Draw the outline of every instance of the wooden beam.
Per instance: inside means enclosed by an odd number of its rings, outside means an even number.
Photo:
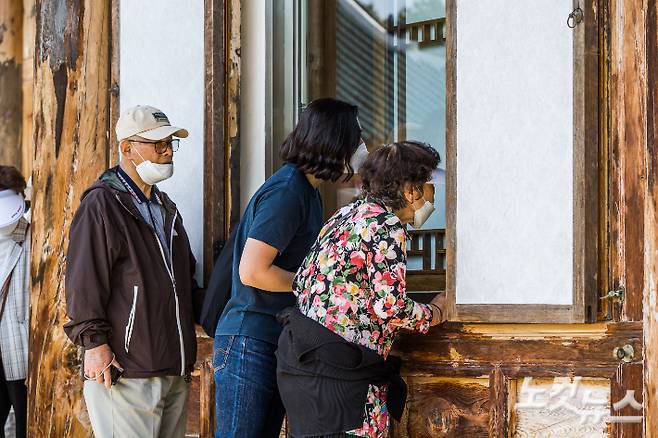
[[[63,288],[69,226],[83,192],[107,166],[109,117],[108,87],[109,69],[110,2],[94,0],[71,1],[59,0],[37,0],[37,30],[35,54],[34,137],[35,141],[33,229],[31,271],[32,283],[28,389],[29,387],[28,436],[68,438],[88,436],[90,432],[83,424],[87,415],[81,397],[80,353],[63,334],[62,326],[66,321]]]
[[[611,383],[611,393],[610,414],[613,418],[611,424],[610,437],[619,438],[634,438],[644,436],[648,438],[655,435],[658,431],[649,429],[647,421],[647,434],[643,434],[643,426],[642,421],[633,423],[627,420],[615,419],[613,417],[642,417],[642,411],[635,409],[630,405],[618,410],[614,410],[614,404],[622,400],[626,397],[628,391],[633,391],[633,397],[637,402],[641,404],[643,399],[642,394],[642,373],[643,367],[641,362],[634,363],[621,363],[613,376]],[[646,407],[644,409],[648,417],[649,412]]]
[[[110,37],[109,64],[110,62],[109,77],[109,118],[110,120],[108,133],[109,139],[108,162],[109,167],[119,164],[119,154],[118,143],[115,130],[116,124],[120,115],[120,17],[119,0],[109,0],[111,5],[111,10],[109,18]]]
[[[203,253],[204,277],[207,281],[211,274],[214,263],[212,262],[228,236],[225,233],[225,190],[224,175],[225,171],[224,134],[225,47],[224,4],[219,0],[205,0],[205,27],[204,31],[205,73],[204,148],[204,243]]]
[[[23,97],[22,120],[22,158],[21,158],[23,174],[27,177],[32,174],[32,163],[34,155],[33,138],[33,100],[34,78],[34,58],[36,23],[35,0],[23,0],[23,37],[22,60],[22,91]]]
[[[642,324],[638,322],[627,323],[580,325],[525,325],[517,324],[495,325],[466,325],[453,323],[433,328],[428,335],[422,336],[405,334],[400,336],[395,347],[395,353],[403,358],[406,375],[452,375],[451,368],[459,375],[489,375],[498,364],[509,378],[537,374],[546,376],[562,375],[582,369],[592,369],[597,376],[608,376],[617,368],[619,360],[612,356],[615,347],[631,344],[634,348],[636,357],[642,357]]]
[[[609,0],[609,34],[608,38],[610,65],[609,84],[610,168],[609,182],[610,198],[610,242],[612,254],[610,262],[612,274],[611,288],[623,287],[625,291],[624,304],[617,304],[613,314],[616,320],[642,321],[642,302],[644,284],[645,223],[640,218],[644,217],[644,204],[646,196],[646,148],[647,144],[646,129],[646,90],[647,84],[645,39],[646,2],[639,3],[635,0]]]
[[[649,1],[648,6],[646,23],[647,35],[646,34],[647,77],[652,78],[647,84],[647,189],[647,199],[645,204],[644,219],[646,234],[645,268],[644,307],[644,394],[645,426],[646,438],[658,437],[658,291],[658,154],[658,84],[656,80],[658,73],[658,7],[655,1]]]
[[[215,394],[214,371],[212,363],[212,356],[202,362],[200,374],[200,416],[199,421],[200,425],[199,434],[199,438],[212,438],[215,431]]]
[[[212,270],[215,257],[221,249],[231,228],[239,222],[240,208],[240,132],[239,128],[240,110],[240,11],[240,1],[205,0],[205,85],[204,150],[205,163],[204,174],[204,278],[208,279]]]
[[[225,232],[227,233],[238,224],[240,217],[240,125],[241,77],[241,0],[230,0],[225,2],[226,8],[225,13],[228,20],[227,51],[226,63],[227,67],[225,107],[225,123],[226,129],[225,136],[225,157],[227,166],[225,176],[227,183],[225,219],[226,223]]]
[[[21,145],[22,99],[21,79],[22,75],[22,27],[23,21],[22,0],[3,0],[0,4],[0,141],[2,145],[0,149],[0,165],[11,165],[21,169],[22,154]]]
[[[489,378],[490,409],[489,416],[489,437],[503,437],[508,436],[508,379],[499,366],[495,366]]]

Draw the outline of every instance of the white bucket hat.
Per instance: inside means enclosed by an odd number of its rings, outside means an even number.
[[[23,196],[11,190],[2,190],[0,193],[0,228],[6,227],[12,225],[17,222],[22,218],[25,211],[25,202]]]

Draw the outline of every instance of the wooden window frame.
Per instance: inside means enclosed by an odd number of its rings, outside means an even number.
[[[459,321],[513,323],[539,323],[543,322],[564,323],[591,322],[596,319],[598,295],[597,287],[599,227],[599,156],[598,152],[599,136],[599,62],[598,58],[599,34],[595,4],[596,0],[586,0],[579,5],[585,13],[583,21],[574,28],[574,170],[573,265],[574,269],[572,305],[526,304],[456,304],[456,256],[458,245],[456,240],[457,152],[456,80],[458,69],[456,58],[458,32],[456,28],[457,0],[446,0],[447,25],[446,96],[446,163],[447,167],[446,184],[446,231],[447,265],[446,291],[451,302],[453,319]]]
[[[240,50],[241,45],[240,30],[241,5],[239,0],[222,1],[218,0],[205,0],[205,27],[204,31],[205,75],[204,146],[204,196],[203,201],[204,211],[203,234],[204,280],[209,279],[216,257],[222,249],[231,229],[238,224],[240,212],[240,79],[241,75]]]

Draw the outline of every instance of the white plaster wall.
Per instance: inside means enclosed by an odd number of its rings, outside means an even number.
[[[241,42],[241,90],[240,151],[241,155],[240,182],[241,213],[243,212],[251,197],[265,180],[266,158],[266,148],[271,146],[265,143],[265,128],[266,110],[265,87],[266,81],[265,70],[266,55],[265,30],[266,8],[258,1],[244,1],[242,5]]]
[[[573,8],[572,0],[534,0],[531,7],[502,0],[457,0],[457,220],[456,285],[457,303],[483,303],[572,304],[573,274],[573,31],[566,26],[566,18]]]
[[[120,106],[122,111],[135,104],[147,104],[159,108],[168,116],[172,124],[188,129],[190,136],[186,139],[181,140],[181,148],[174,158],[175,172],[173,178],[158,185],[168,193],[177,205],[183,218],[193,251],[197,259],[197,279],[201,279],[202,270],[203,214],[203,133],[204,111],[204,0],[123,0],[120,5]]]

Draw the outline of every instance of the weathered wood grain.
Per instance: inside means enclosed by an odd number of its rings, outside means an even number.
[[[610,403],[610,381],[606,379],[593,379],[576,376],[545,379],[521,379],[514,384],[515,400],[510,407],[514,421],[510,436],[518,438],[551,437],[590,438],[608,438],[606,421]],[[506,435],[490,435],[496,437]]]
[[[499,366],[495,366],[489,378],[489,397],[490,401],[489,424],[489,437],[505,437],[508,433],[508,395],[509,391],[508,384],[508,379]]]
[[[608,8],[609,32],[608,38],[610,63],[609,79],[610,167],[610,231],[612,287],[622,286],[626,290],[623,304],[616,305],[614,316],[616,320],[642,320],[642,302],[645,280],[644,276],[645,226],[643,219],[646,194],[646,154],[647,136],[646,90],[647,84],[645,39],[646,2],[633,0],[609,0]]]
[[[29,371],[28,383],[29,391],[29,436],[65,438],[90,436],[86,426],[86,411],[81,400],[80,354],[63,334],[62,325],[66,322],[63,287],[69,227],[83,191],[96,179],[107,163],[109,116],[108,112],[109,44],[109,1],[85,0],[38,0],[36,4],[37,16],[37,30],[35,56],[34,137],[35,141],[34,182],[34,216],[31,265],[32,277]]]
[[[23,23],[22,0],[3,0],[0,4],[0,165],[11,165],[21,169],[22,154],[21,145],[22,99],[22,31]]]
[[[628,391],[633,391],[634,400],[641,404],[643,400],[643,366],[637,355],[638,361],[634,363],[626,363],[620,364],[612,379],[611,386],[611,399],[610,414],[613,418],[623,416],[636,417],[644,415],[642,410],[638,410],[629,405],[621,409],[615,409],[614,404],[623,400]],[[656,436],[657,430],[648,428],[649,422],[646,423],[646,431],[642,422],[623,422],[613,421],[610,425],[610,437],[619,438],[633,438],[645,436],[648,437]],[[645,405],[645,410],[647,417],[645,421],[649,419],[651,415]]]
[[[646,234],[645,270],[647,274],[645,280],[643,307],[645,340],[644,345],[644,374],[645,426],[646,436],[649,438],[658,436],[658,290],[657,280],[658,276],[658,6],[655,1],[648,1],[646,46],[647,63],[647,75],[648,79],[647,88],[647,197],[644,214],[644,219]],[[635,370],[636,377],[642,373],[641,368]],[[641,382],[637,382],[638,391],[641,386]]]
[[[225,154],[228,167],[225,175],[227,187],[227,198],[225,206],[226,234],[238,223],[240,218],[240,113],[241,89],[240,85],[241,77],[241,35],[240,31],[241,21],[241,0],[236,0],[225,1],[228,30],[227,41],[227,67],[225,107],[226,111]]]
[[[35,0],[23,0],[23,30],[22,65],[22,91],[23,97],[22,120],[22,131],[21,140],[22,144],[21,161],[23,174],[27,177],[32,173],[32,163],[34,155],[33,130],[33,110],[34,76],[34,59],[36,23],[36,19]]]
[[[240,2],[236,0],[226,2],[217,0],[206,0],[205,5],[205,106],[204,129],[204,215],[204,278],[209,279],[215,257],[227,238],[230,231],[239,221],[240,209],[240,174],[239,129],[240,107],[240,15]]]
[[[110,31],[109,40],[110,47],[109,52],[110,73],[109,86],[109,125],[108,134],[109,138],[108,159],[108,166],[116,166],[119,162],[119,151],[115,128],[117,122],[120,115],[120,24],[119,0],[109,0],[111,9],[109,19],[110,23],[109,27]]]
[[[204,278],[208,279],[212,270],[215,253],[227,238],[225,231],[225,184],[224,180],[225,164],[224,122],[225,117],[224,98],[226,64],[225,59],[225,40],[224,9],[223,2],[218,0],[205,0],[204,36],[205,68],[204,152]]]
[[[405,334],[400,336],[395,347],[395,353],[404,358],[404,372],[408,375],[489,375],[497,364],[509,378],[527,375],[565,375],[570,372],[576,374],[589,369],[587,376],[610,376],[620,363],[612,354],[615,347],[627,344],[633,345],[637,358],[642,354],[642,325],[638,322],[628,323],[581,325],[577,324],[561,326],[542,325],[538,327],[531,325],[466,325],[454,323],[434,328],[426,335]]]
[[[401,422],[392,426],[392,436],[403,438],[428,437],[444,438],[461,437],[489,437],[489,415],[490,411],[489,378],[474,379],[466,378],[457,379],[438,377],[414,377],[407,378],[408,390],[407,409]]]
[[[212,363],[212,359],[204,360],[201,368],[200,385],[200,402],[199,433],[199,438],[212,438],[215,430],[215,389],[213,368]]]

